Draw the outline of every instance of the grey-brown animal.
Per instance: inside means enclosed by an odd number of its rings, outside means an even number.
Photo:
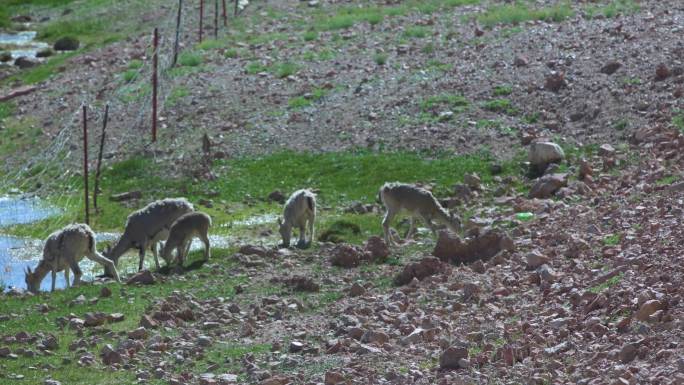
[[[387,210],[382,222],[385,240],[388,245],[394,244],[394,240],[390,233],[390,225],[392,220],[400,211],[405,210],[410,214],[410,223],[406,238],[412,237],[415,230],[414,223],[414,217],[421,217],[435,235],[437,228],[433,221],[446,225],[451,230],[456,233],[460,230],[461,224],[459,217],[443,208],[435,198],[430,191],[413,185],[395,182],[393,183],[385,183],[380,189],[379,193],[380,199]]]
[[[278,218],[279,232],[282,238],[284,247],[289,247],[293,228],[295,227],[299,229],[299,239],[297,245],[299,247],[308,247],[312,242],[315,235],[316,201],[316,197],[314,193],[306,189],[302,189],[294,192],[286,202],[284,209],[283,218]],[[309,240],[306,239],[306,231],[307,227],[309,234]]]
[[[151,248],[155,261],[155,266],[159,269],[157,246],[159,242],[167,239],[169,235],[169,229],[176,219],[194,210],[193,205],[183,198],[168,198],[153,202],[141,209],[131,213],[128,217],[124,232],[113,248],[108,248],[104,254],[118,266],[118,259],[128,250],[136,248],[139,252],[139,270],[142,270],[146,249]]]
[[[210,243],[208,235],[209,228],[212,226],[212,221],[210,216],[202,212],[193,212],[184,215],[177,219],[172,225],[169,231],[169,236],[162,249],[161,255],[169,266],[173,261],[173,251],[176,250],[177,257],[176,258],[180,266],[182,266],[187,256],[193,238],[197,237],[203,242],[205,247],[204,254],[204,260],[207,261],[211,257],[210,248]]]
[[[97,252],[95,234],[87,224],[73,224],[53,233],[46,239],[43,250],[43,256],[34,272],[28,267],[25,273],[25,281],[27,285],[27,290],[34,293],[38,292],[42,281],[49,271],[52,275],[51,291],[54,291],[57,273],[63,270],[67,288],[70,288],[70,269],[74,274],[73,286],[79,285],[82,274],[78,263],[85,257],[102,265],[107,269],[111,270],[116,281],[120,281],[117,269],[112,261]]]

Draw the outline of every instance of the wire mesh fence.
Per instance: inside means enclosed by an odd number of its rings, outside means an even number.
[[[152,79],[153,75],[153,56],[158,56],[158,116],[162,115],[179,78],[173,70],[178,47],[195,45],[193,29],[198,23],[198,1],[179,0],[172,6],[170,2],[155,3],[156,9],[149,11],[155,23],[146,23],[149,30],[149,38],[145,37],[145,44],[138,48],[143,54],[123,75],[111,74],[99,93],[93,89],[80,93],[78,103],[68,107],[68,112],[54,115],[58,128],[48,143],[35,153],[18,155],[22,158],[7,171],[0,183],[0,266],[3,270],[0,280],[0,287],[23,286],[23,267],[34,264],[40,253],[36,241],[2,235],[6,227],[39,221],[48,233],[57,229],[57,224],[65,222],[59,207],[83,206],[83,162],[85,149],[89,155],[87,165],[93,176],[98,158],[105,109],[107,105],[109,118],[106,141],[104,145],[103,168],[115,161],[143,154],[156,157],[159,149],[163,149],[179,139],[176,135],[166,135],[163,129],[169,128],[162,124],[158,140],[153,144],[151,133],[153,101]],[[132,7],[133,11],[144,9],[149,3],[142,0],[122,2],[112,0],[108,5],[108,14],[94,10],[88,12],[77,10],[67,18],[118,18],[132,11],[123,12],[122,6]],[[214,7],[214,1],[205,1],[205,26],[213,27],[213,19],[223,20],[223,6]],[[84,105],[87,111],[88,141],[84,147],[82,112]],[[152,32],[155,26],[159,32],[159,43],[155,51]],[[243,0],[229,0],[240,10],[248,4]],[[71,221],[84,220],[81,216],[67,219]],[[180,13],[182,22],[177,22]],[[222,28],[225,23],[216,23]],[[185,40],[178,44],[177,39]],[[204,34],[211,38],[213,34]]]

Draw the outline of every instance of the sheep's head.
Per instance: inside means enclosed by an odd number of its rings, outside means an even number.
[[[289,247],[290,243],[291,231],[291,227],[285,222],[284,222],[282,218],[278,218],[279,230],[279,232],[283,240],[282,246],[287,247]]]
[[[38,293],[40,286],[40,282],[39,278],[36,273],[32,271],[29,267],[27,267],[25,273],[25,281],[27,286],[27,290],[30,292],[35,293],[33,294]]]
[[[160,253],[162,258],[166,263],[169,267],[172,264],[173,260],[173,255],[172,248],[168,241],[166,242],[165,242],[162,248]]]
[[[451,231],[457,234],[461,229],[462,228],[462,224],[460,218],[457,214],[452,211],[449,211],[449,222],[447,225]]]

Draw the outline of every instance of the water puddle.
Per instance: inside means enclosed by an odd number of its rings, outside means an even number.
[[[20,57],[36,58],[37,53],[42,50],[49,47],[47,43],[36,41],[35,40],[37,32],[33,31],[22,31],[24,32],[12,33],[0,33],[0,52],[6,51],[10,53],[13,60]],[[11,65],[11,61],[6,63]]]
[[[246,219],[232,222],[232,225],[237,226],[253,226],[266,224],[273,223],[277,222],[278,215],[274,214],[261,214],[263,215],[258,215],[250,217]],[[226,226],[221,226],[224,227]]]

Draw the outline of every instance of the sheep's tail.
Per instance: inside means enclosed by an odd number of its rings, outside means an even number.
[[[315,205],[314,198],[310,196],[307,196],[306,199],[307,204],[309,209],[313,212],[315,211]]]

